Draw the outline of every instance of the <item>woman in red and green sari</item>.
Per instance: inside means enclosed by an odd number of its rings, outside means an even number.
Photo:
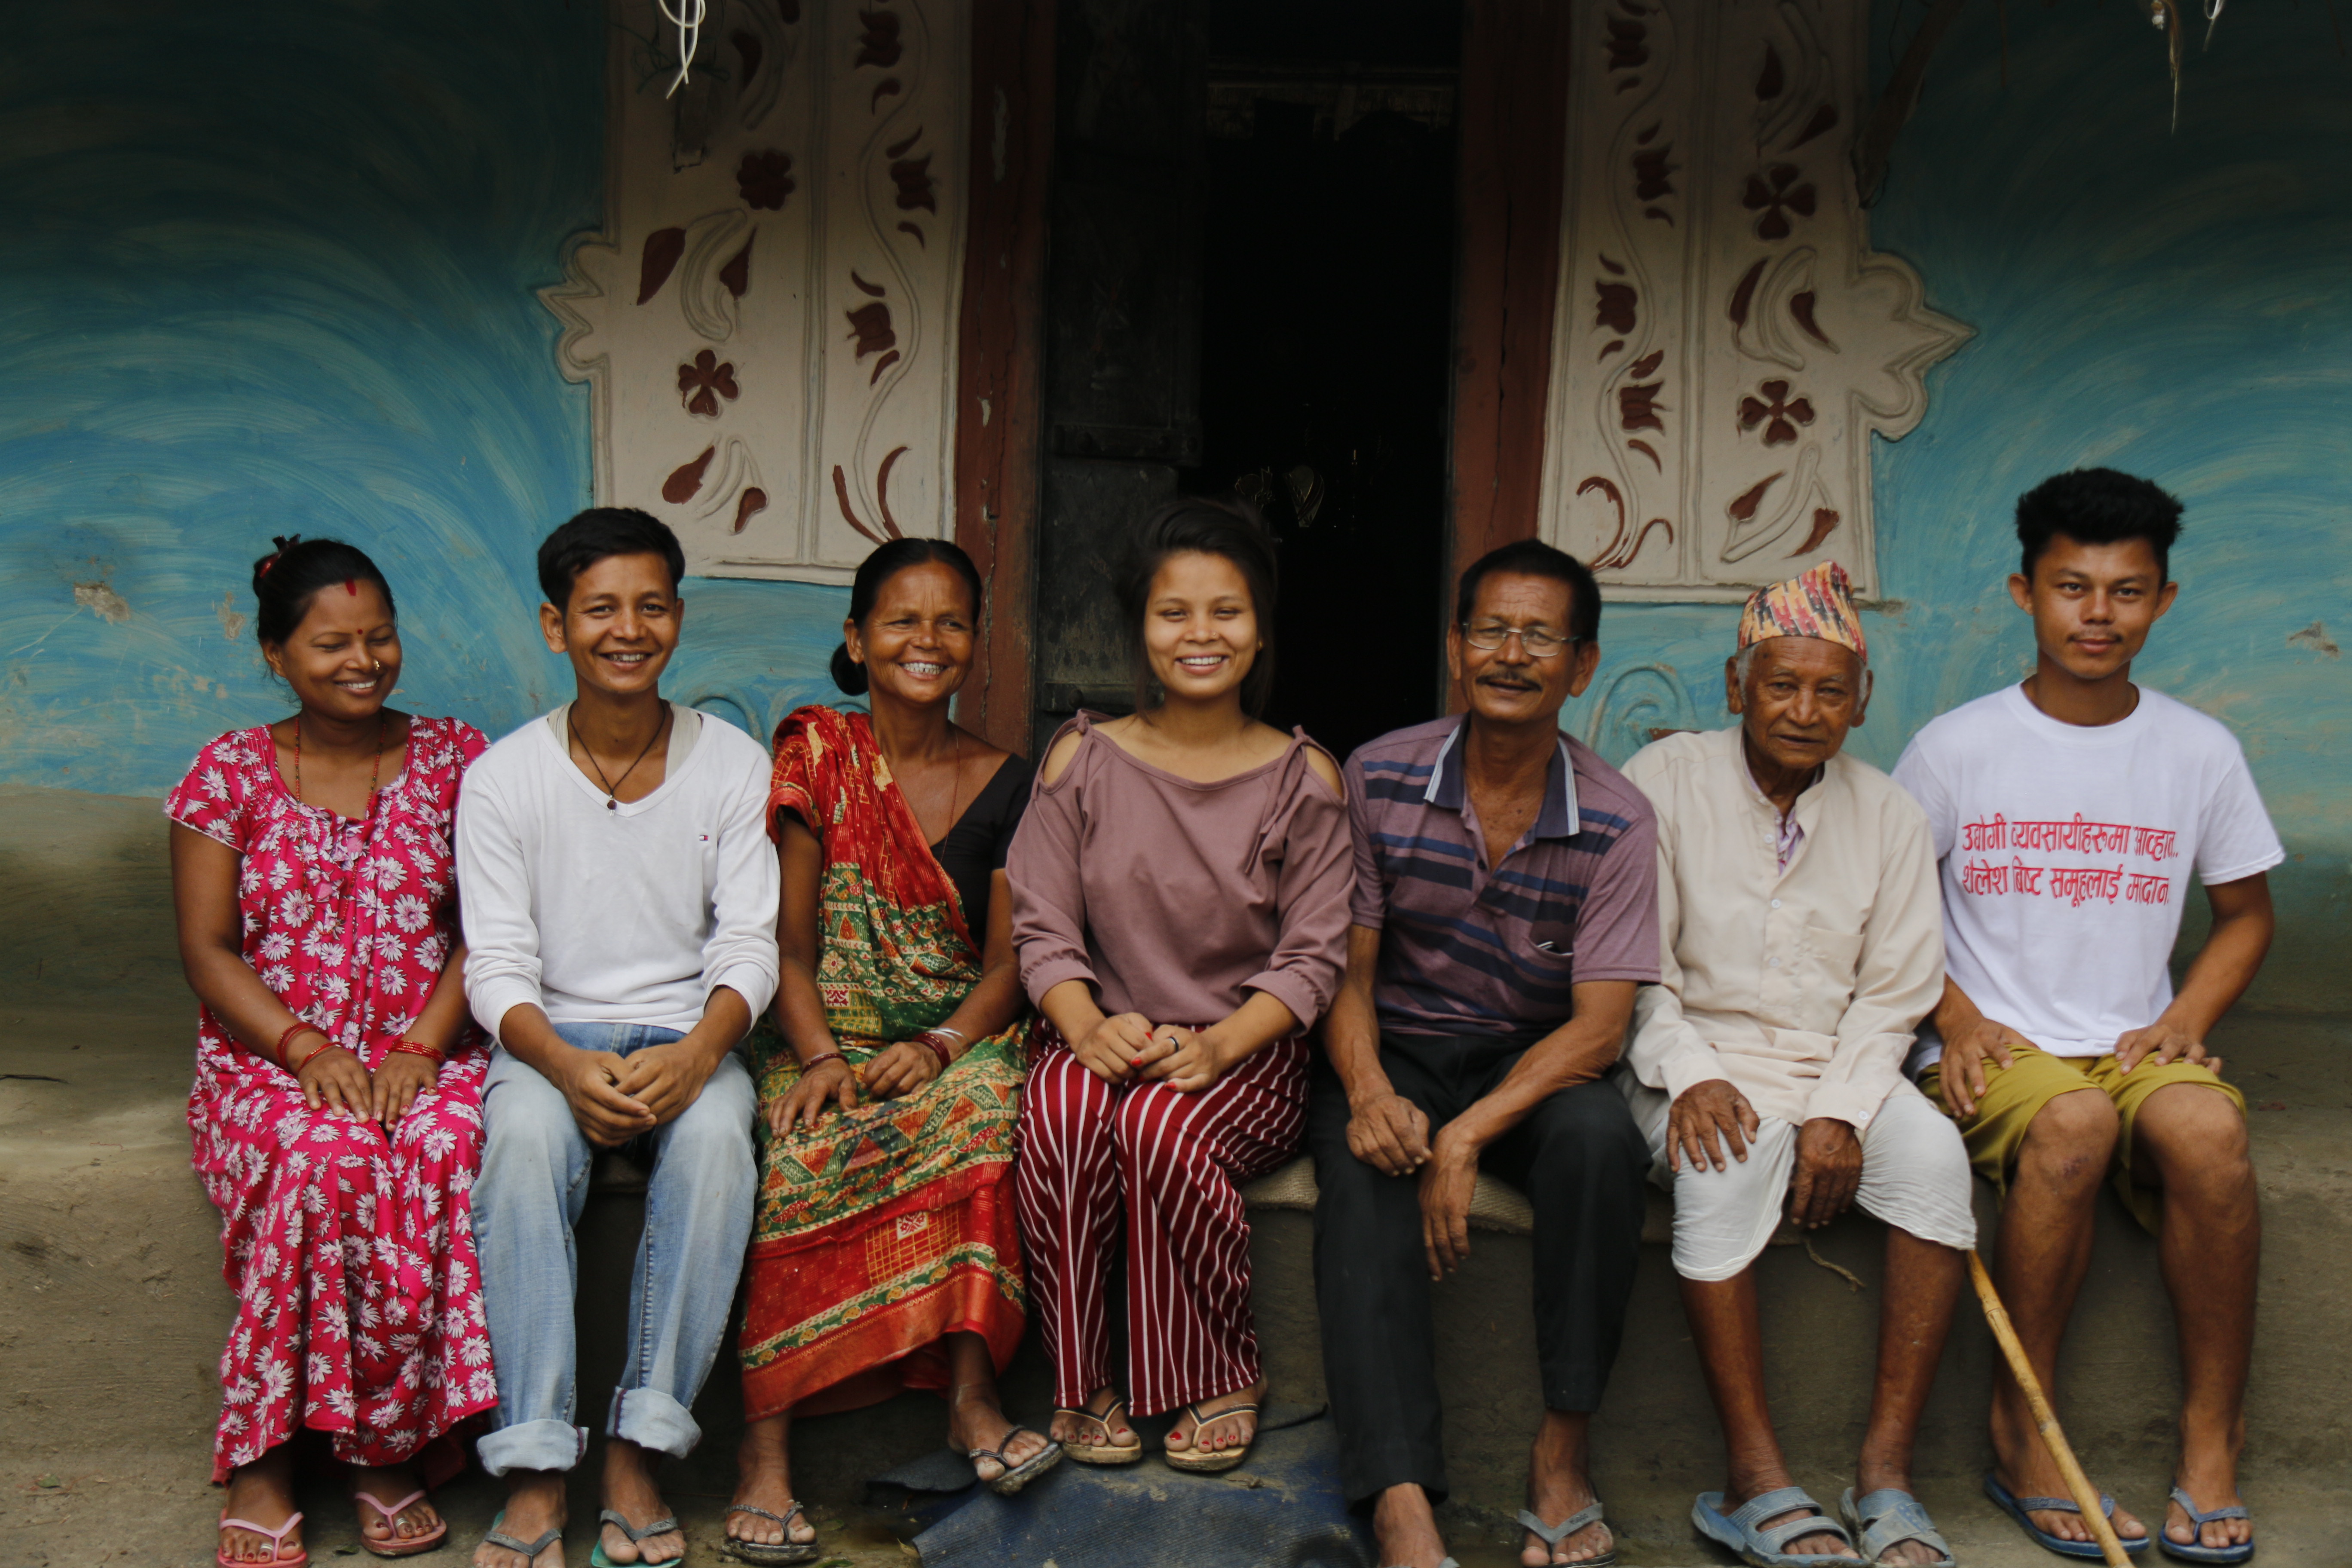
[[[979,1480],[1014,1492],[1061,1458],[1059,1447],[1003,1417],[994,1384],[1026,1323],[1010,1173],[1030,1022],[1014,968],[1004,856],[1029,795],[1029,764],[950,723],[949,700],[971,667],[980,581],[968,557],[950,542],[910,538],[881,547],[859,568],[833,674],[845,691],[869,696],[871,715],[806,706],[779,726],[769,812],[783,878],[778,931],[783,963],[772,1034],[753,1038],[765,1139],[741,1341],[747,1425],[727,1527],[730,1551],[751,1563],[803,1563],[819,1555],[814,1532],[791,1495],[789,1437],[792,1417],[857,1408],[913,1387],[948,1394],[950,1445],[971,1456]]]

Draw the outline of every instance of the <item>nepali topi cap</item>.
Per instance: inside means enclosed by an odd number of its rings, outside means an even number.
[[[1738,628],[1738,646],[1743,649],[1773,637],[1809,637],[1843,646],[1866,658],[1866,643],[1847,573],[1836,561],[1824,561],[1794,578],[1759,589],[1745,603]]]

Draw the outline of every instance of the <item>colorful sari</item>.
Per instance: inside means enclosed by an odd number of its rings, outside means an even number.
[[[775,1415],[856,1377],[856,1395],[825,1402],[830,1409],[878,1400],[902,1388],[947,1388],[943,1334],[979,1332],[1001,1372],[1020,1340],[1026,1316],[1010,1177],[1031,1022],[1025,1016],[1012,1027],[974,1044],[920,1091],[826,1114],[817,1129],[774,1135],[761,1118],[762,1169],[748,1269],[748,1302],[740,1341],[747,1419]],[[816,976],[831,1030],[853,1066],[950,1016],[982,978],[981,953],[952,885],[893,781],[864,714],[808,706],[779,727],[768,818],[789,807],[822,839],[824,856],[819,917],[825,941]],[[768,1024],[751,1041],[762,1105],[798,1081],[797,1059]]]

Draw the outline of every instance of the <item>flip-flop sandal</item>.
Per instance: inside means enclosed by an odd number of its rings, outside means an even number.
[[[1210,1451],[1205,1457],[1194,1458],[1204,1426],[1234,1415],[1258,1414],[1259,1406],[1253,1403],[1241,1403],[1204,1417],[1194,1402],[1182,1407],[1193,1421],[1192,1448],[1179,1451],[1163,1447],[1163,1459],[1171,1468],[1188,1472],[1204,1474],[1223,1473],[1238,1467],[1245,1461],[1253,1443],[1238,1447]]]
[[[790,1540],[791,1520],[805,1516],[803,1505],[795,1499],[782,1516],[752,1505],[732,1504],[721,1515],[741,1512],[772,1521],[783,1530],[786,1539],[777,1543],[751,1542],[730,1535],[725,1538],[720,1554],[761,1568],[774,1568],[814,1561],[821,1552],[816,1539],[799,1543]]]
[[[1442,1560],[1440,1568],[1460,1568],[1458,1563],[1453,1558],[1449,1556]]]
[[[1857,1500],[1851,1487],[1840,1498],[1840,1516],[1854,1534],[1863,1560],[1876,1565],[1887,1549],[1906,1541],[1916,1541],[1940,1554],[1938,1561],[1926,1568],[1956,1568],[1956,1561],[1948,1542],[1938,1532],[1930,1515],[1912,1494],[1896,1489],[1882,1489]]]
[[[1058,1463],[1066,1452],[1062,1446],[1048,1439],[1043,1450],[1017,1466],[1006,1457],[1006,1451],[1020,1435],[1045,1436],[1024,1426],[1012,1426],[1002,1444],[996,1448],[977,1447],[957,1451],[972,1460],[990,1459],[999,1464],[1002,1472],[992,1479],[982,1478],[982,1483],[998,1495],[1012,1496]]]
[[[222,1568],[303,1568],[310,1560],[306,1549],[298,1546],[294,1557],[284,1556],[284,1538],[299,1525],[304,1515],[298,1511],[275,1531],[247,1521],[221,1516],[217,1529],[240,1529],[272,1542],[272,1554],[268,1560],[231,1560],[216,1545],[216,1560]]]
[[[1727,1516],[1722,1512],[1723,1492],[1702,1493],[1695,1501],[1692,1516],[1696,1529],[1709,1539],[1733,1551],[1751,1568],[1822,1568],[1824,1559],[1818,1555],[1797,1555],[1781,1550],[1794,1541],[1816,1533],[1834,1534],[1851,1546],[1853,1541],[1846,1528],[1820,1507],[1802,1488],[1791,1486],[1759,1494]],[[1797,1510],[1811,1510],[1809,1515],[1766,1529],[1759,1528],[1760,1521]]]
[[[634,1545],[649,1537],[680,1531],[675,1516],[667,1516],[641,1528],[634,1527],[618,1510],[605,1510],[599,1513],[599,1541],[592,1547],[591,1568],[680,1568],[686,1560],[686,1552],[655,1564],[645,1563],[641,1555],[638,1565],[616,1563],[604,1552],[601,1541],[601,1526],[608,1522],[619,1528]]]
[[[1122,1466],[1140,1462],[1146,1450],[1139,1436],[1134,1443],[1124,1445],[1107,1442],[1102,1444],[1065,1441],[1061,1446],[1067,1457],[1079,1463],[1096,1466]],[[1111,1434],[1110,1418],[1125,1408],[1126,1401],[1120,1397],[1100,1415],[1083,1408],[1057,1407],[1053,1414],[1057,1415],[1067,1414],[1099,1426],[1107,1439]]]
[[[429,1494],[422,1487],[393,1505],[386,1505],[363,1490],[353,1489],[354,1500],[376,1510],[392,1533],[381,1543],[367,1535],[363,1515],[360,1543],[370,1553],[382,1558],[402,1558],[424,1553],[436,1549],[449,1532],[446,1519],[433,1533],[402,1540],[396,1533],[397,1520],[406,1510]]]
[[[2173,1542],[2166,1529],[2160,1528],[2151,1533],[2164,1552],[2176,1560],[2188,1563],[2232,1564],[2247,1563],[2253,1555],[2255,1544],[2252,1541],[2235,1545],[2217,1548],[2206,1547],[2195,1542],[2185,1543]],[[2187,1514],[2199,1537],[2205,1523],[2231,1519],[2251,1519],[2248,1510],[2243,1505],[2231,1505],[2210,1510],[2199,1510],[2184,1489],[2175,1486],[2169,1496]]]
[[[1988,1497],[2028,1532],[2035,1542],[2048,1551],[2074,1558],[2095,1561],[2104,1560],[2104,1552],[2095,1540],[2077,1542],[2065,1540],[2041,1530],[2032,1522],[2031,1514],[2038,1510],[2081,1514],[2079,1507],[2072,1499],[2045,1497],[2019,1498],[2011,1494],[1990,1470],[1983,1476],[1982,1486]],[[2133,1540],[2117,1535],[2119,1543],[2128,1556],[2143,1552],[2151,1543],[2148,1535]],[[2116,1506],[2112,1497],[2102,1492],[2100,1501],[2103,1514],[2111,1520]]]
[[[1517,1522],[1544,1542],[1549,1552],[1555,1552],[1565,1538],[1604,1519],[1603,1505],[1597,1500],[1556,1526],[1547,1525],[1530,1510],[1521,1510],[1517,1516]],[[1612,1542],[1612,1548],[1599,1556],[1581,1560],[1573,1564],[1563,1564],[1560,1568],[1612,1568],[1618,1558]]]
[[[562,1526],[551,1527],[533,1542],[526,1542],[501,1531],[506,1510],[501,1510],[495,1517],[489,1529],[483,1538],[485,1543],[500,1547],[519,1553],[527,1564],[535,1564],[539,1557],[549,1546],[562,1539]]]

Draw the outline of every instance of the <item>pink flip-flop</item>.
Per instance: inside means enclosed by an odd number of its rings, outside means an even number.
[[[284,1538],[300,1524],[304,1515],[298,1511],[275,1531],[247,1521],[221,1516],[218,1529],[238,1529],[272,1541],[272,1554],[268,1560],[232,1559],[216,1547],[216,1561],[222,1568],[302,1568],[310,1562],[307,1550],[298,1547],[296,1556],[284,1556]]]
[[[383,1543],[367,1535],[362,1522],[361,1543],[371,1554],[384,1558],[401,1558],[423,1553],[436,1549],[447,1537],[448,1526],[446,1518],[433,1533],[403,1541],[396,1534],[397,1519],[409,1507],[427,1496],[426,1489],[421,1488],[392,1505],[385,1505],[363,1490],[354,1489],[352,1495],[355,1500],[374,1509],[383,1516],[386,1524],[394,1533]]]

